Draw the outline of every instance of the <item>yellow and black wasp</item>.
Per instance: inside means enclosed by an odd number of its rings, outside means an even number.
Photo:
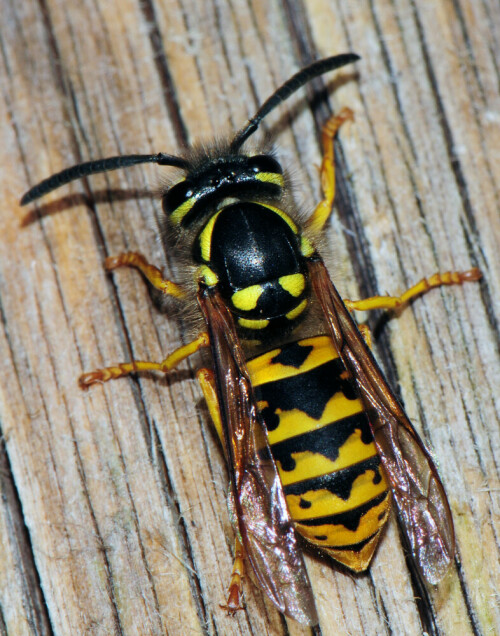
[[[349,311],[397,307],[433,287],[479,280],[479,269],[435,275],[421,281],[399,297],[376,297],[362,301],[342,301],[314,244],[331,214],[335,190],[333,140],[341,124],[353,115],[347,108],[324,125],[321,176],[324,197],[306,222],[300,223],[291,197],[288,177],[273,154],[244,152],[243,146],[269,112],[313,78],[360,59],[356,54],[343,54],[316,62],[289,78],[230,141],[188,150],[182,157],[164,154],[119,156],[80,164],[46,179],[26,193],[20,203],[26,204],[70,181],[93,174],[148,162],[180,169],[184,175],[161,195],[166,222],[189,266],[190,287],[164,279],[161,272],[135,251],[106,259],[107,270],[127,265],[138,269],[155,289],[182,302],[190,299],[193,279],[204,325],[199,336],[160,362],[132,361],[82,375],[83,387],[138,372],[155,370],[166,372],[203,347],[211,348],[213,370],[201,369],[197,375],[225,450],[230,478],[229,504],[237,535],[235,561],[226,607],[233,612],[241,606],[241,581],[244,559],[249,563],[258,583],[279,610],[305,624],[317,624],[317,614],[297,534],[357,573],[367,569],[389,514],[391,491],[417,567],[427,581],[434,584],[442,578],[454,557],[454,531],[449,505],[435,465],[384,378],[370,350],[368,334],[359,330]]]

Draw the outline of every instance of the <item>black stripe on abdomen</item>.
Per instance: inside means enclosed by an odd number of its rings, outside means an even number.
[[[387,491],[384,492],[360,506],[348,511],[319,518],[299,520],[301,525],[313,527],[315,526],[330,525],[342,525],[347,529],[353,531],[357,531],[362,516],[366,514],[370,509],[380,504],[387,496]]]
[[[346,371],[341,359],[337,358],[326,363],[297,375],[268,382],[255,387],[256,401],[268,403],[268,407],[261,410],[269,431],[275,430],[279,425],[279,417],[276,415],[277,411],[289,411],[296,410],[301,411],[313,419],[320,420],[323,413],[330,399],[337,393],[342,393],[347,400],[356,400],[358,395],[351,381],[343,376]]]
[[[368,446],[373,440],[368,420],[364,413],[360,412],[338,421],[333,422],[322,427],[284,440],[276,443],[271,446],[273,456],[275,461],[279,462],[283,471],[289,472],[295,470],[296,462],[292,455],[307,451],[324,456],[333,462],[338,459],[340,449],[351,435],[358,429],[361,434],[361,441]]]
[[[380,471],[380,457],[376,455],[365,460],[331,473],[284,486],[284,492],[286,496],[291,495],[301,496],[310,491],[326,490],[346,501],[350,498],[353,485],[355,480],[369,470],[374,471],[373,484],[375,485],[380,483],[382,479]]]

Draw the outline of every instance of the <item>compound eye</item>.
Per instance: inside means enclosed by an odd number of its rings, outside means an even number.
[[[249,157],[248,164],[251,170],[256,173],[260,173],[262,172],[267,173],[282,174],[283,172],[281,165],[272,157],[269,155],[256,155],[258,156]]]
[[[187,180],[183,180],[170,188],[163,197],[162,202],[162,206],[165,213],[170,216],[184,204],[192,198],[194,194],[194,190],[191,183]]]

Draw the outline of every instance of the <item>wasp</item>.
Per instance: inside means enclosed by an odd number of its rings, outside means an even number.
[[[454,531],[450,508],[434,462],[387,383],[371,352],[369,332],[358,327],[350,313],[354,310],[395,309],[432,288],[481,279],[481,272],[476,268],[463,272],[438,273],[414,285],[399,297],[379,296],[360,301],[341,300],[315,245],[332,212],[335,190],[334,138],[343,123],[354,116],[348,108],[329,119],[322,131],[323,155],[321,174],[323,197],[308,219],[302,222],[292,199],[288,176],[272,152],[244,152],[245,143],[273,109],[314,78],[360,59],[352,52],[320,60],[298,72],[273,93],[231,140],[187,150],[182,157],[166,154],[118,156],[79,164],[42,181],[22,196],[22,206],[69,182],[89,175],[148,162],[181,170],[182,176],[161,195],[167,230],[173,235],[187,268],[190,285],[169,281],[139,253],[131,252],[105,259],[108,271],[123,266],[136,268],[160,293],[186,303],[195,293],[200,312],[200,335],[159,362],[133,360],[84,374],[79,380],[84,387],[143,371],[167,372],[203,347],[211,350],[212,368],[196,373],[226,455],[230,482],[229,507],[236,533],[235,560],[225,608],[234,613],[242,605],[242,579],[247,562],[258,584],[281,612],[310,626],[319,622],[298,535],[355,572],[367,570],[394,500],[418,572],[432,585],[442,579],[454,557]]]

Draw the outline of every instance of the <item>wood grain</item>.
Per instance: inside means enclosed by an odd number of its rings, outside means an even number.
[[[332,0],[161,0],[80,0],[0,0],[1,249],[0,254],[0,413],[3,441],[0,457],[0,633],[9,634],[298,634],[310,632],[279,616],[250,581],[246,586],[247,610],[230,619],[220,608],[231,571],[232,536],[225,503],[226,471],[193,375],[197,360],[165,379],[150,376],[120,381],[82,392],[76,382],[80,373],[108,363],[137,358],[158,360],[190,336],[186,319],[170,320],[155,308],[142,281],[130,270],[105,275],[103,258],[130,249],[142,251],[174,279],[177,271],[172,249],[165,252],[157,236],[161,209],[155,192],[172,174],[167,169],[140,167],[73,183],[28,209],[18,207],[21,194],[40,179],[79,161],[125,153],[180,152],[182,146],[235,130],[277,86],[300,67],[321,56],[352,50],[364,57],[358,65],[312,85],[269,117],[260,139],[270,134],[297,180],[297,201],[308,212],[318,199],[319,129],[331,111],[348,104],[356,113],[356,122],[340,135],[337,208],[324,242],[340,292],[350,297],[397,291],[436,270],[482,268],[483,283],[433,291],[389,322],[375,315],[376,352],[418,429],[435,453],[454,513],[458,546],[456,567],[437,588],[421,589],[407,567],[395,519],[391,522],[369,572],[355,578],[322,559],[307,557],[324,634],[498,634],[499,448],[498,405],[500,379],[498,350],[500,210],[500,97],[499,93],[500,7],[496,0],[358,0],[354,3]]]

